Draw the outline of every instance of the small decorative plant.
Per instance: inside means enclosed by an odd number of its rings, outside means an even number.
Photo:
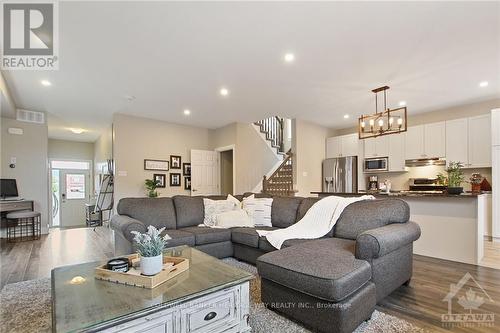
[[[146,233],[142,233],[135,231],[130,231],[134,236],[133,240],[135,244],[137,252],[141,255],[141,260],[140,265],[142,274],[151,276],[161,272],[163,265],[163,250],[167,242],[171,237],[167,234],[161,237],[161,234],[166,228],[156,229],[155,227],[150,225],[148,228]]]
[[[463,192],[463,187],[460,186],[464,181],[463,164],[460,162],[450,162],[449,166],[446,169],[447,177],[441,173],[438,174],[437,177],[439,183],[448,186],[448,194],[459,194]]]
[[[147,193],[148,197],[153,198],[158,197],[158,192],[155,190],[159,187],[160,183],[159,181],[152,179],[146,179],[145,182],[145,186],[148,192]]]

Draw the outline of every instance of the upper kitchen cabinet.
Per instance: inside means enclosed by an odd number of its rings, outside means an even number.
[[[491,167],[491,118],[489,114],[468,118],[468,152],[469,158],[467,167],[473,168],[474,167]]]
[[[446,148],[445,140],[446,142],[445,132],[446,134],[445,126],[445,122],[441,122],[437,123],[433,123],[424,125],[424,154],[431,158],[436,157],[445,157],[446,151],[445,146]]]
[[[357,132],[356,134],[352,134],[343,136],[341,136],[341,142],[342,156],[358,156],[359,152],[358,151],[358,144],[359,140]]]
[[[350,134],[348,135],[328,138],[326,144],[326,158],[332,158],[350,156],[359,156],[358,149],[358,134]]]
[[[326,156],[327,158],[331,158],[340,157],[341,155],[341,141],[340,137],[331,137],[326,139]]]
[[[466,118],[446,121],[446,160],[448,165],[451,162],[460,162],[467,166],[469,162],[468,153],[468,119]]]
[[[388,136],[381,136],[374,138],[364,139],[364,157],[366,158],[385,157],[389,157]]]
[[[416,126],[408,127],[406,134],[405,143],[405,155],[406,159],[417,159],[424,158],[424,125],[419,125],[421,126]]]
[[[446,152],[445,149],[445,143],[446,139],[445,135],[446,131],[444,122],[440,122],[438,123],[434,123],[423,125],[409,127],[406,133],[405,153],[406,159],[418,159],[429,158],[444,157]]]
[[[387,135],[388,146],[389,166],[389,172],[405,172],[405,136],[402,134]]]

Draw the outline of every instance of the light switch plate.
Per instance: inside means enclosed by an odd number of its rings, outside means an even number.
[[[127,171],[118,171],[118,176],[124,176],[122,177],[127,176]]]

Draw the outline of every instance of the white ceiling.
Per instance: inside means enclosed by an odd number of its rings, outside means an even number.
[[[216,3],[206,2],[60,2],[60,71],[13,71],[4,73],[18,108],[49,112],[49,136],[56,138],[93,141],[111,121],[113,113],[118,112],[196,126],[216,128],[235,121],[250,122],[272,115],[298,117],[334,128],[353,126],[358,115],[374,112],[372,89],[385,84],[390,85],[389,104],[394,108],[400,100],[406,100],[411,114],[500,96],[500,4],[496,2],[335,2],[304,3],[294,2],[220,2]],[[285,64],[282,56],[287,52],[293,52],[296,58],[294,64]],[[72,134],[67,127],[82,127],[91,131],[81,135]],[[225,99],[217,94],[221,86],[229,87],[230,95]],[[39,82],[43,79],[51,80],[52,87],[43,87]],[[489,87],[479,89],[478,82],[488,80]],[[193,111],[190,117],[183,116],[184,107]],[[136,96],[130,103],[125,96]],[[342,119],[347,112],[352,119]]]

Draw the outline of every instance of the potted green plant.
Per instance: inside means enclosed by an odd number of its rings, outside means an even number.
[[[152,179],[146,179],[145,182],[145,186],[147,190],[147,193],[148,197],[153,198],[158,197],[158,192],[155,190],[159,187],[160,183],[159,181]]]
[[[166,228],[157,229],[153,226],[149,225],[146,233],[142,233],[135,231],[130,231],[134,236],[133,240],[135,244],[136,249],[140,256],[140,261],[141,273],[144,275],[150,276],[158,274],[163,268],[163,250],[167,243],[171,238],[168,234],[161,236],[161,234]]]
[[[447,177],[441,173],[437,175],[438,181],[440,183],[447,186],[447,190],[448,194],[457,195],[461,194],[463,191],[463,187],[460,185],[464,182],[463,164],[460,162],[450,162],[446,169]]]

